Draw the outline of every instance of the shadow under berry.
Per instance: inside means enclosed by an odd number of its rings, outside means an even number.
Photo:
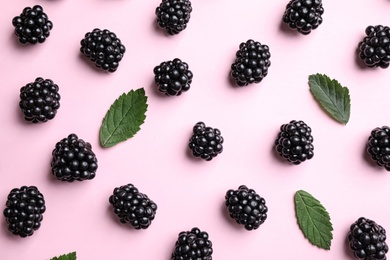
[[[104,75],[115,73],[113,71],[112,73],[104,70],[96,66],[94,62],[93,62],[87,57],[86,57],[83,53],[79,52],[79,58],[81,61],[81,63],[83,63],[88,67],[102,75]]]
[[[224,199],[221,205],[220,211],[222,216],[226,221],[229,225],[230,226],[235,230],[239,231],[244,230],[242,225],[238,224],[234,219],[230,217],[229,212],[226,206],[225,201]]]
[[[349,231],[348,229],[344,234],[345,234],[344,245],[344,249],[343,247],[345,255],[347,258],[348,259],[356,259],[352,251],[349,246],[349,242],[347,236],[347,235]]]
[[[286,35],[293,37],[299,37],[300,35],[300,33],[295,30],[291,29],[286,23],[281,20],[279,26],[279,31]]]
[[[123,229],[126,229],[130,231],[138,231],[130,225],[132,224],[127,223],[125,224],[120,221],[117,215],[113,212],[113,208],[111,204],[108,204],[107,207],[106,214],[107,214],[109,218],[111,218],[113,222],[115,222],[118,226],[119,227]]]
[[[373,68],[369,68],[360,57],[359,53],[359,49],[357,46],[355,53],[355,63],[356,65],[359,69],[367,71],[372,69]]]
[[[362,153],[363,161],[364,159],[367,163],[369,165],[378,172],[386,171],[385,170],[384,168],[379,166],[371,157],[369,153],[367,151],[367,144],[363,146]],[[367,142],[365,139],[364,142]]]

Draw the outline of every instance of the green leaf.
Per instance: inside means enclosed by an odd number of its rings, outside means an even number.
[[[331,80],[328,76],[319,74],[309,75],[309,84],[311,92],[315,98],[320,104],[323,109],[332,117],[339,122],[343,124],[347,124],[349,120],[350,116],[350,97],[348,88],[341,86],[339,82],[333,79]]]
[[[143,88],[135,90],[130,90],[127,94],[123,93],[111,106],[104,118],[100,130],[100,142],[103,147],[111,147],[134,136],[140,129],[140,126],[144,123],[146,116],[145,114],[147,110],[147,97]]]
[[[76,252],[70,252],[72,253],[65,254],[58,257],[51,258],[51,260],[76,260]]]
[[[312,244],[320,248],[324,249],[329,250],[331,245],[331,241],[333,237],[332,232],[333,229],[329,214],[319,201],[310,194],[302,190],[298,190],[295,194],[294,198],[296,215],[298,222],[298,224],[304,235]]]

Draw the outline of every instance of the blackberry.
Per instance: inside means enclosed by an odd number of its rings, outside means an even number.
[[[195,157],[199,157],[207,161],[211,160],[223,151],[223,144],[224,140],[219,129],[216,128],[206,127],[205,123],[199,121],[193,128],[193,134],[189,141],[189,148],[191,149],[192,153]]]
[[[300,33],[304,35],[308,35],[313,30],[317,28],[323,21],[322,16],[324,12],[324,9],[322,5],[322,0],[291,0],[287,5],[283,17],[283,22],[287,24],[291,29],[296,30]]]
[[[351,225],[350,230],[347,237],[349,242],[349,248],[353,251],[356,258],[364,260],[387,260],[386,254],[388,251],[388,247],[385,241],[386,239],[386,232],[384,228],[372,220],[361,217],[356,222]]]
[[[23,186],[20,188],[15,188],[11,190],[7,198],[6,207],[3,212],[6,219],[8,226],[8,230],[13,234],[22,237],[32,236],[34,232],[40,228],[43,218],[43,214],[46,210],[45,201],[43,194],[34,186]]]
[[[94,62],[97,67],[110,72],[114,72],[118,69],[119,63],[122,59],[126,50],[125,46],[121,42],[120,38],[117,38],[116,34],[106,29],[103,30],[96,28],[91,32],[86,33],[84,39],[81,40],[81,46],[80,51],[93,62]]]
[[[60,98],[59,89],[58,85],[54,84],[52,80],[38,77],[35,81],[27,84],[20,89],[20,99],[19,106],[22,111],[24,115],[25,120],[33,123],[46,122],[54,118],[60,106]]]
[[[162,0],[161,4],[156,8],[155,13],[157,17],[157,24],[162,28],[166,30],[170,35],[174,35],[178,34],[186,28],[191,16],[192,8],[190,0]]]
[[[244,225],[246,230],[256,230],[267,218],[268,206],[267,208],[265,199],[260,196],[252,189],[249,189],[246,185],[242,185],[236,190],[231,189],[226,192],[225,199],[225,204],[229,212],[231,218],[235,219],[238,224]]]
[[[371,131],[371,133],[368,139],[367,147],[367,151],[371,157],[379,166],[384,167],[388,171],[390,171],[390,128],[387,126],[380,127],[382,128],[377,127]]]
[[[98,167],[97,160],[96,156],[92,150],[91,144],[83,140],[78,138],[78,136],[74,134],[70,134],[67,138],[64,138],[58,142],[56,144],[55,148],[52,152],[52,158],[51,165],[52,173],[58,180],[70,182],[77,181],[90,180],[94,178]]]
[[[152,221],[155,217],[156,212],[157,208],[157,204],[150,200],[146,194],[140,193],[136,187],[132,184],[126,184],[128,185],[121,186],[114,189],[113,194],[109,198],[109,203],[113,206],[114,212],[119,218],[123,224],[129,223],[136,229],[145,229],[150,226]]]
[[[313,138],[311,134],[311,128],[307,124],[302,121],[298,121],[292,120],[289,124],[284,124],[280,127],[280,131],[277,138],[275,142],[276,150],[282,157],[286,159],[293,164],[297,165],[306,160],[311,159],[314,155],[313,151],[314,149],[313,142]]]
[[[236,57],[235,61],[231,66],[231,76],[235,79],[237,86],[246,86],[253,83],[258,83],[262,81],[264,77],[266,77],[268,73],[268,69],[271,65],[270,58],[271,56],[269,48],[267,45],[263,45],[259,42],[250,39],[246,42],[242,42],[239,46],[239,49],[236,53]]]
[[[372,68],[379,67],[384,69],[389,67],[390,57],[390,28],[387,26],[378,25],[374,26],[368,26],[365,31],[366,36],[364,38],[358,45],[358,50],[359,56],[367,66]]]
[[[43,10],[43,8],[39,5],[34,5],[36,6],[30,7],[25,7],[20,15],[13,18],[12,23],[15,28],[14,31],[15,35],[18,36],[18,39],[21,44],[30,44],[43,43],[50,34],[50,30],[53,28],[53,24],[48,18],[47,14]]]
[[[180,95],[184,92],[188,91],[192,82],[193,74],[188,68],[188,63],[184,62],[177,58],[173,59],[175,60],[162,62],[160,65],[155,67],[154,70],[155,78],[155,82],[160,92],[164,93],[168,96],[176,96]]]
[[[212,243],[209,239],[209,236],[207,232],[203,231],[196,227],[195,227],[188,231],[183,231],[179,233],[178,238],[175,244],[175,249],[172,254],[171,260],[212,260],[212,256],[213,252]]]

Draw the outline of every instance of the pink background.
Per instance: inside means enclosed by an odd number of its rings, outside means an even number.
[[[0,18],[0,68],[2,72],[0,159],[0,204],[4,206],[9,190],[24,185],[36,185],[45,196],[47,208],[41,228],[31,237],[22,240],[7,231],[4,216],[0,221],[0,260],[44,259],[77,250],[78,259],[169,259],[179,232],[196,226],[208,232],[213,243],[214,259],[234,260],[249,259],[353,259],[346,245],[346,237],[350,224],[362,216],[372,219],[390,231],[389,184],[390,173],[372,163],[365,154],[365,143],[372,129],[389,123],[390,70],[361,68],[356,61],[355,51],[367,25],[389,24],[390,0],[324,1],[323,25],[307,36],[296,34],[281,26],[281,20],[287,1],[231,0],[193,1],[192,17],[185,31],[172,37],[156,27],[154,11],[160,0],[95,0],[11,1],[4,1]],[[135,137],[112,148],[104,149],[99,144],[99,127],[108,108],[121,93],[145,87],[149,105],[146,122]],[[77,183],[64,183],[56,180],[50,173],[51,152],[56,142],[73,132],[91,144],[98,158],[99,168],[95,179]],[[334,229],[331,250],[327,251],[313,246],[305,239],[296,222],[293,200],[294,193],[302,188],[320,200],[330,213]],[[60,86],[61,106],[55,119],[44,124],[34,125],[26,124],[18,107],[20,88],[37,77],[50,78]],[[114,188],[131,182],[159,205],[156,217],[149,229],[139,231],[119,223],[107,200]],[[233,87],[228,76],[238,45],[251,38],[270,46],[272,63],[267,77],[259,84],[241,88]],[[80,41],[85,33],[97,27],[115,32],[128,49],[116,73],[110,74],[97,70],[79,52]],[[315,73],[323,73],[349,87],[352,103],[350,121],[345,127],[328,117],[313,99],[308,87],[308,76]],[[258,230],[249,232],[230,219],[224,206],[225,192],[242,184],[249,186],[265,198],[269,208],[268,219]],[[294,119],[303,120],[313,129],[315,157],[297,167],[284,163],[275,155],[273,144],[281,125]],[[44,44],[33,46],[20,46],[13,34],[12,18],[20,13],[24,7],[41,4],[54,25],[51,35]],[[178,57],[186,61],[194,74],[191,90],[179,97],[167,97],[158,93],[153,83],[153,68],[161,62]],[[193,126],[198,120],[220,129],[225,140],[223,153],[209,163],[195,159],[188,154],[187,144]]]

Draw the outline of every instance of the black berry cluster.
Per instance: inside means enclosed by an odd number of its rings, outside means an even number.
[[[172,254],[171,260],[212,260],[212,256],[213,252],[212,243],[209,239],[209,236],[207,232],[203,231],[196,227],[195,227],[188,231],[184,231],[179,233],[178,238],[175,244],[175,249]]]
[[[188,63],[184,62],[177,58],[173,59],[175,60],[162,62],[160,65],[155,67],[154,70],[155,77],[154,79],[159,91],[169,96],[176,96],[180,95],[184,92],[188,91],[192,82],[193,74],[188,68]]]
[[[386,232],[384,228],[372,220],[361,217],[356,222],[351,225],[350,230],[347,237],[349,242],[349,248],[353,251],[356,258],[363,260],[387,260],[386,254],[388,251],[388,246],[385,241],[386,239]]]
[[[46,210],[45,201],[43,194],[34,186],[23,186],[20,188],[15,188],[11,190],[7,198],[6,207],[3,212],[6,219],[8,225],[8,229],[12,234],[17,235],[21,237],[25,237],[33,235],[34,231],[38,230],[41,226],[41,222],[43,219],[43,214]]]
[[[81,40],[81,46],[80,51],[93,62],[94,62],[97,67],[110,72],[115,72],[119,65],[119,63],[122,59],[126,50],[125,46],[121,42],[121,41],[116,35],[116,34],[106,29],[103,30],[96,28],[91,32],[86,33],[84,39]]]
[[[78,136],[74,134],[70,134],[67,138],[64,138],[57,143],[54,150],[52,152],[52,158],[51,165],[52,173],[58,180],[70,182],[77,181],[90,180],[95,177],[97,168],[98,168],[97,159],[92,149],[91,145],[83,140],[78,138]]]
[[[25,7],[20,15],[13,18],[12,23],[15,28],[14,32],[17,37],[18,35],[19,42],[22,44],[30,44],[43,43],[50,34],[50,30],[53,28],[53,24],[48,18],[47,14],[44,12],[42,7],[38,5],[31,7]]]
[[[166,30],[169,34],[173,35],[177,34],[186,29],[188,23],[190,19],[190,13],[192,12],[192,8],[190,0],[162,0],[161,4],[157,7],[155,13],[157,17],[157,24],[162,28]]]
[[[324,12],[322,4],[322,0],[292,0],[287,4],[285,12],[283,16],[283,22],[287,24],[291,29],[296,30],[300,33],[304,35],[308,34],[313,30],[317,28],[323,21],[322,16]]]
[[[121,222],[125,224],[128,223],[132,225],[136,229],[145,229],[150,226],[152,221],[155,217],[156,212],[157,208],[157,204],[150,200],[146,194],[140,193],[136,187],[132,184],[126,184],[128,185],[121,186],[114,189],[113,194],[109,198],[109,203],[113,206],[114,212],[119,218]]]
[[[379,166],[384,167],[388,171],[390,171],[390,129],[387,125],[382,127],[378,127],[372,130],[370,135],[368,139],[367,150],[371,157]]]
[[[376,67],[380,67],[384,69],[389,67],[390,57],[390,28],[387,26],[378,25],[374,26],[368,26],[365,31],[366,36],[364,38],[358,45],[359,56],[367,66],[372,68]]]

